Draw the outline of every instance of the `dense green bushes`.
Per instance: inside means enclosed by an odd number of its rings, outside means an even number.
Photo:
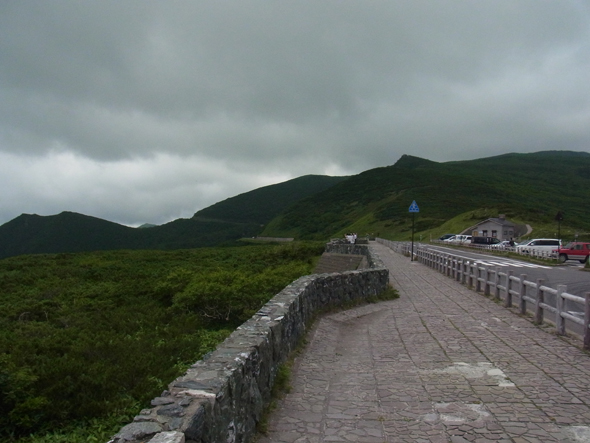
[[[17,257],[0,260],[0,435],[4,441],[16,441],[31,433],[46,434],[64,428],[66,424],[93,425],[94,431],[85,432],[87,442],[100,428],[106,437],[115,431],[104,424],[118,427],[120,419],[126,420],[177,376],[257,311],[268,299],[298,277],[312,272],[314,260],[323,250],[323,243],[293,243],[286,245],[254,245],[246,247],[173,251],[121,251]],[[80,441],[62,434],[27,441]],[[70,429],[70,435],[78,435],[76,429]]]

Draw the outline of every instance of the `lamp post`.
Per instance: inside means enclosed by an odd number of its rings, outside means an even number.
[[[558,226],[558,236],[557,234],[558,240],[562,241],[561,240],[560,230],[560,226],[561,220],[562,222],[564,218],[563,215],[561,211],[558,211],[558,212],[555,217],[556,222],[557,220]]]

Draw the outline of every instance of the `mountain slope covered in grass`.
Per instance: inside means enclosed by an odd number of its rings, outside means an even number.
[[[196,220],[222,220],[228,222],[266,224],[281,212],[294,203],[304,198],[325,190],[346,179],[348,177],[337,177],[314,175],[306,175],[279,184],[262,187],[222,201],[199,211],[192,218]]]
[[[394,165],[372,169],[349,177],[303,176],[286,182],[261,188],[230,198],[199,211],[191,219],[179,219],[163,225],[144,229],[131,228],[84,215],[65,212],[55,216],[44,217],[24,214],[0,227],[0,258],[19,254],[69,252],[115,249],[179,249],[228,244],[242,237],[263,236],[318,240],[324,240],[350,232],[379,235],[386,238],[404,240],[410,237],[412,218],[407,210],[414,199],[421,209],[415,218],[415,232],[427,236],[439,233],[448,221],[454,219],[456,229],[466,229],[480,221],[503,214],[512,221],[534,225],[534,236],[555,236],[554,218],[558,211],[563,213],[562,232],[569,235],[590,233],[590,216],[587,205],[590,195],[590,154],[585,152],[546,151],[529,154],[508,154],[474,160],[441,163],[406,155],[402,156]]]
[[[298,202],[270,223],[262,234],[272,236],[291,236],[308,239],[325,239],[351,230],[359,234],[372,233],[395,239],[407,239],[411,229],[411,216],[407,210],[414,199],[421,209],[415,220],[415,232],[430,232],[460,214],[475,211],[471,224],[502,214],[519,222],[541,225],[550,225],[559,210],[565,215],[563,226],[578,231],[590,231],[590,220],[587,202],[590,196],[590,154],[583,152],[547,151],[528,154],[510,154],[474,160],[439,163],[404,154],[395,165],[369,170],[354,176],[324,191]]]
[[[217,246],[232,243],[239,238],[255,236],[260,232],[265,224],[295,201],[326,189],[342,181],[345,177],[316,176],[301,177],[274,185],[266,186],[231,198],[198,212],[191,219],[178,219],[163,225],[146,228],[132,228],[98,218],[72,212],[65,212],[50,216],[41,216],[33,214],[23,214],[0,226],[0,258],[24,254],[74,252],[125,249],[180,249]]]

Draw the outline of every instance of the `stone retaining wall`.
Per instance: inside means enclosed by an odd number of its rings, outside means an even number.
[[[159,398],[152,399],[152,409],[142,410],[132,423],[124,427],[109,443],[149,442],[156,443],[224,443],[245,442],[256,433],[256,424],[271,399],[271,389],[279,368],[288,358],[306,332],[311,320],[322,311],[353,301],[365,299],[380,293],[387,288],[389,273],[380,260],[372,256],[368,247],[364,246],[362,254],[367,256],[371,269],[325,274],[316,274],[302,277],[285,288],[265,305],[261,310],[230,335],[214,352],[196,363],[181,377],[172,382]]]
[[[368,267],[375,267],[375,264],[371,261],[373,260],[368,244],[352,244],[348,242],[341,240],[334,240],[329,243],[326,246],[325,252],[332,253],[360,255],[366,256],[368,260]]]

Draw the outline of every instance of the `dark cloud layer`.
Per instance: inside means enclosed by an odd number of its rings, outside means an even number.
[[[531,152],[550,149],[588,150],[590,137],[590,8],[587,1],[550,0],[499,0],[484,2],[470,0],[356,1],[139,1],[7,0],[0,5],[0,224],[24,212],[48,214],[72,210],[128,224],[158,223],[194,213],[198,209],[238,193],[304,174],[347,174],[394,163],[404,152],[439,161],[476,158],[510,152]]]

